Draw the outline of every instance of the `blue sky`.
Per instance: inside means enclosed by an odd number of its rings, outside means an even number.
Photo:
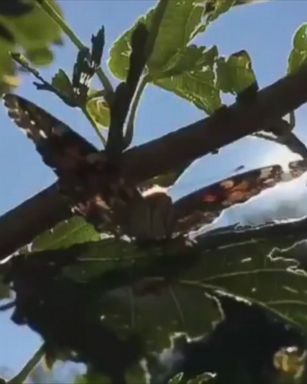
[[[239,7],[221,18],[209,28],[205,35],[198,38],[197,43],[208,46],[217,44],[220,54],[227,55],[245,48],[250,53],[260,87],[266,86],[286,74],[288,55],[290,51],[293,34],[300,24],[307,21],[307,1],[299,0],[273,0],[268,3]],[[0,152],[1,156],[0,175],[1,182],[0,203],[0,215],[17,205],[55,180],[53,173],[42,163],[31,142],[26,139],[7,118],[5,110],[0,107]],[[121,33],[132,25],[137,17],[155,4],[153,0],[61,0],[60,4],[68,21],[84,42],[88,43],[92,34],[104,24],[106,32],[105,60],[108,56],[108,51],[112,43]],[[240,165],[251,168],[284,160],[290,157],[286,149],[246,138],[220,151],[219,155],[209,156],[197,163],[173,192],[176,197],[196,187],[224,177]],[[136,143],[147,141],[203,117],[203,112],[173,95],[150,86],[146,91],[137,120],[137,130]],[[0,366],[7,366],[13,371],[17,371],[39,344],[39,338],[24,327],[13,326],[8,319],[9,313],[0,314],[1,327],[0,332]],[[20,94],[42,106],[86,136],[92,141],[98,143],[95,134],[79,111],[63,106],[52,94],[36,91],[30,76],[23,75],[21,87],[16,91]],[[55,60],[52,66],[40,72],[49,79],[59,67],[70,72],[76,55],[76,49],[70,42],[65,40],[65,45],[55,49]],[[284,187],[276,194],[268,193],[268,201],[288,198],[295,207],[295,199],[301,197],[305,182],[301,182],[300,188],[288,186]],[[297,112],[297,132],[307,143],[307,132],[305,128],[307,113],[305,106]],[[232,213],[226,221],[236,219],[241,214]],[[268,205],[261,199],[262,208]]]

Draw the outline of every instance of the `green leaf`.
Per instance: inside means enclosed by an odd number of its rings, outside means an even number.
[[[4,12],[0,17],[0,25],[2,29],[6,31],[11,35],[12,39],[0,39],[0,92],[7,91],[13,86],[17,86],[16,79],[13,83],[12,79],[16,74],[16,68],[8,52],[19,50],[24,51],[33,64],[38,65],[45,65],[50,63],[53,57],[50,47],[53,44],[59,44],[61,41],[61,29],[35,4],[36,0],[30,0],[29,5],[33,7],[23,7],[24,12],[20,12],[20,16],[6,16]],[[55,0],[51,0],[52,5],[61,13],[60,9],[56,4]]]
[[[154,186],[154,185],[158,185],[166,188],[174,186],[180,177],[187,169],[191,164],[191,162],[189,162],[185,164],[185,165],[167,173],[156,176],[140,184],[141,189],[148,189]]]
[[[25,55],[27,58],[33,65],[38,66],[44,66],[48,65],[53,61],[54,57],[53,53],[52,52],[49,48],[45,47],[40,49],[30,50],[25,53]]]
[[[231,55],[228,59],[222,58],[217,59],[217,87],[221,90],[226,93],[239,94],[247,88],[252,85],[256,82],[256,78],[252,68],[251,59],[246,51],[241,51]]]
[[[213,67],[217,57],[218,53],[216,45],[209,49],[202,47],[198,47],[191,45],[176,53],[164,69],[165,72],[159,74],[159,77],[153,79],[154,84],[173,92],[179,96],[191,102],[197,107],[205,111],[210,114],[221,106],[220,95],[215,83],[215,73]]]
[[[276,244],[272,244],[258,241],[258,243],[247,244],[221,249],[213,252],[204,257],[202,262],[203,270],[200,263],[188,271],[186,277],[191,282],[191,287],[200,284],[205,289],[212,286],[243,298],[262,306],[278,315],[287,322],[295,324],[304,329],[307,325],[307,308],[306,301],[307,293],[306,289],[307,283],[307,273],[300,269],[295,255],[292,256],[290,251],[286,255],[282,253],[278,249],[274,251]]]
[[[155,34],[151,39],[154,44],[148,63],[148,69],[147,80],[191,102],[197,107],[210,114],[221,106],[219,89],[216,85],[216,77],[214,69],[214,65],[217,58],[217,48],[213,47],[207,50],[203,47],[198,47],[190,44],[196,35],[205,30],[208,24],[237,4],[234,0],[217,0],[213,2],[200,2],[192,0],[183,0],[179,2],[169,1],[159,2],[158,7],[140,19],[149,29],[150,35]],[[239,55],[234,55],[227,62],[219,61],[220,86],[232,92],[243,89],[256,79],[249,65],[250,61],[246,53]],[[115,42],[110,54],[109,66],[114,75],[121,79],[126,79],[129,65],[129,59],[131,52],[131,36],[135,26]],[[159,26],[155,25],[155,15],[160,10]]]
[[[131,262],[133,262],[136,257],[142,259],[146,256],[145,250],[139,252],[134,245],[126,241],[122,241],[106,238],[102,240],[90,243],[84,244],[85,248],[81,247],[80,257],[82,257],[82,261],[68,266],[63,269],[64,275],[70,279],[77,282],[87,283],[101,275],[112,270],[129,266]]]
[[[0,13],[1,15],[10,16],[19,16],[29,12],[31,9],[32,11],[32,6],[29,4],[23,2],[23,0],[17,0],[13,1],[5,1],[0,3]]]
[[[89,244],[84,251],[75,249],[74,254],[80,254],[81,258],[76,264],[65,267],[63,271],[64,275],[72,280],[97,287],[103,286],[103,292],[95,289],[103,309],[104,323],[124,336],[129,332],[134,331],[143,336],[150,350],[167,346],[169,342],[169,335],[176,332],[183,332],[188,330],[191,336],[196,336],[211,328],[211,323],[220,318],[220,312],[212,303],[211,299],[204,296],[203,291],[190,290],[182,286],[170,286],[160,279],[155,265],[161,260],[166,260],[164,247],[140,248],[130,242],[107,239],[100,242]],[[177,247],[173,254],[173,263],[177,263]],[[130,283],[132,276],[135,276],[135,282]],[[154,317],[155,323],[151,323]]]
[[[110,69],[114,76],[121,80],[126,80],[128,73],[130,56],[132,51],[131,44],[131,38],[138,24],[145,22],[145,17],[140,17],[134,26],[123,34],[119,39],[115,41],[110,51],[110,57],[109,55],[108,65]],[[152,11],[146,16],[146,20],[152,18]]]
[[[114,44],[110,52],[109,66],[113,74],[120,79],[125,80],[127,76],[131,51],[131,46],[130,42],[132,33],[139,21],[144,22],[151,34],[156,34],[151,38],[154,42],[153,49],[148,64],[149,72],[152,77],[158,77],[167,69],[174,58],[180,51],[185,50],[198,33],[203,32],[211,21],[215,19],[230,8],[234,4],[234,0],[215,0],[210,8],[206,6],[206,2],[200,2],[196,0],[183,0],[176,2],[172,0],[160,1],[155,9],[148,12],[145,16],[141,17],[135,25],[129,30],[124,33]],[[155,20],[155,12],[163,13],[157,18],[158,26],[154,24]]]
[[[215,75],[212,69],[208,67],[201,71],[188,71],[181,75],[177,76],[173,76],[169,78],[165,78],[155,81],[155,84],[169,91],[173,92],[177,95],[193,103],[196,107],[205,111],[209,114],[213,113],[217,109],[221,106],[221,101],[219,92],[215,85]]]
[[[6,299],[10,298],[11,294],[10,296],[10,289],[8,285],[3,283],[2,280],[1,274],[0,276],[0,300],[5,299]]]
[[[302,25],[301,25],[297,31],[296,32],[293,39],[293,47],[288,59],[288,73],[294,73],[304,64],[305,64],[307,57],[307,25],[306,23]]]
[[[93,97],[95,98],[90,98],[86,105],[87,110],[98,126],[100,128],[105,128],[109,127],[110,123],[110,109],[108,105],[103,97]]]
[[[55,88],[61,93],[71,99],[74,97],[73,88],[70,80],[68,76],[65,72],[64,70],[60,69],[54,76],[51,83],[54,88]]]
[[[183,376],[183,372],[182,374],[181,372],[177,374],[172,378],[168,381],[168,384],[178,384],[182,383]]]
[[[66,221],[62,222],[56,225],[53,229],[43,233],[34,240],[32,244],[32,251],[39,251],[53,249],[58,249],[65,248],[69,247],[73,245],[91,241],[97,241],[101,239],[100,235],[96,231],[90,224],[86,223],[84,219],[78,216],[76,216]]]
[[[174,76],[182,74],[186,72],[195,71],[202,71],[204,67],[208,67],[212,68],[216,60],[218,55],[218,51],[216,45],[208,49],[205,47],[198,47],[195,45],[191,45],[176,52],[165,68],[163,73],[161,73],[157,76],[158,80],[160,78]],[[151,79],[156,79],[154,75],[151,75]]]
[[[26,51],[45,48],[51,44],[59,44],[61,41],[61,29],[50,19],[48,15],[35,4],[37,0],[29,0],[34,5],[31,11],[23,16],[6,19],[2,18],[4,25],[7,25],[14,35],[18,45],[22,46]],[[63,14],[62,13],[60,8],[55,0],[49,0],[50,4],[56,9],[59,14]]]
[[[208,252],[201,249],[207,246],[205,242],[185,250],[149,249],[140,249],[128,243],[120,245],[113,240],[105,242],[106,247],[96,249],[96,261],[93,261],[93,252],[87,257],[82,258],[82,262],[79,266],[80,272],[76,275],[76,266],[66,267],[66,275],[83,282],[98,278],[102,281],[106,290],[101,304],[104,309],[104,323],[124,335],[129,331],[137,330],[147,341],[148,348],[156,350],[167,346],[169,335],[178,332],[185,332],[191,337],[199,335],[211,329],[212,322],[219,319],[219,313],[205,293],[214,296],[214,291],[223,291],[245,299],[273,313],[285,321],[302,329],[307,327],[307,274],[298,268],[298,262],[289,254],[271,253],[275,245],[261,242],[234,246]],[[175,276],[170,281],[164,281],[164,276]],[[115,288],[110,290],[106,288],[109,284]],[[132,275],[136,279],[129,284]],[[187,259],[192,266],[185,265]]]

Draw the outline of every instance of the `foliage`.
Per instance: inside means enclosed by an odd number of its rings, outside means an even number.
[[[68,127],[43,110],[26,100],[10,94],[4,97],[10,115],[32,140],[45,161],[56,173],[61,190],[73,208],[82,218],[76,216],[34,239],[28,251],[22,250],[4,264],[3,285],[12,287],[17,297],[12,320],[17,324],[26,324],[44,338],[46,362],[50,365],[58,358],[87,363],[88,373],[77,379],[76,383],[109,382],[113,383],[145,382],[145,370],[152,384],[205,383],[278,383],[282,372],[290,373],[290,382],[301,376],[301,359],[306,348],[306,272],[299,264],[299,258],[292,248],[282,251],[296,240],[293,236],[254,240],[249,238],[243,243],[236,244],[233,237],[228,242],[216,232],[196,233],[191,241],[195,223],[186,223],[187,233],[176,228],[176,220],[194,218],[203,223],[210,223],[219,211],[235,203],[243,203],[267,188],[281,181],[283,174],[279,166],[268,167],[223,180],[202,190],[198,200],[189,195],[194,216],[180,210],[161,189],[151,194],[150,187],[155,183],[168,188],[174,184],[191,163],[182,164],[175,169],[134,186],[121,178],[121,154],[131,143],[137,107],[147,84],[158,86],[186,99],[209,115],[221,107],[221,98],[224,93],[234,94],[243,104],[250,89],[256,98],[257,81],[248,52],[241,50],[226,58],[220,55],[218,47],[197,46],[193,40],[219,17],[233,8],[250,1],[222,0],[210,1],[162,0],[117,40],[110,52],[109,68],[121,81],[114,90],[100,66],[104,48],[104,28],[92,36],[90,48],[84,46],[51,5],[41,8],[19,4],[19,12],[33,12],[14,20],[17,38],[27,17],[34,17],[34,22],[19,44],[25,52],[12,56],[21,66],[36,76],[36,88],[54,93],[69,106],[80,108],[96,130],[105,145],[105,151],[101,153]],[[46,11],[80,49],[70,77],[61,69],[47,82],[32,65],[43,63],[36,55],[45,52],[49,44],[59,40],[59,30],[48,26],[37,39],[29,36],[38,30],[47,16],[41,10]],[[306,60],[306,26],[302,25],[295,34],[287,72],[294,74]],[[284,359],[293,346],[297,353],[290,370],[284,369],[284,364],[272,365],[277,352]],[[306,159],[289,166],[289,175],[294,178],[306,171]],[[91,81],[98,74],[102,89],[91,89]],[[153,236],[145,239],[133,230],[136,226]],[[5,9],[0,4],[1,22],[5,27]],[[108,128],[107,139],[101,132],[102,127]]]
[[[12,1],[1,2],[0,11],[0,92],[8,91],[12,87],[18,85],[18,79],[14,62],[11,60],[9,52],[19,50],[23,53],[33,65],[40,66],[50,64],[53,59],[53,54],[50,48],[51,44],[61,44],[61,30],[56,24],[35,5],[35,0],[25,2],[21,0],[12,0]],[[60,9],[54,0],[50,3],[60,12]]]
[[[214,67],[218,54],[217,47],[208,48],[195,46],[192,41],[198,33],[204,32],[209,23],[225,12],[233,5],[234,1],[218,1],[211,5],[211,9],[204,3],[201,7],[200,3],[187,1],[181,2],[178,8],[176,2],[168,1],[160,5],[155,11],[151,11],[142,18],[150,28],[154,48],[148,63],[147,81],[155,84],[191,101],[199,108],[211,113],[221,105],[219,89],[216,85],[216,79]],[[128,60],[130,53],[130,40],[134,27],[117,40],[111,50],[109,65],[114,75],[121,79],[126,79],[128,66]]]
[[[307,25],[303,23],[300,27],[296,32],[293,39],[293,48],[290,54],[288,61],[288,71],[289,73],[293,73],[295,72],[305,63],[307,55]]]

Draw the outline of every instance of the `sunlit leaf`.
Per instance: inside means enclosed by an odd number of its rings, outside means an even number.
[[[100,128],[105,128],[109,127],[110,123],[110,109],[103,97],[93,97],[95,98],[90,98],[86,105],[87,110],[92,117]]]
[[[207,68],[202,71],[190,71],[178,76],[173,76],[155,81],[155,84],[169,91],[173,92],[177,95],[189,101],[199,108],[210,114],[221,106],[221,101],[219,92],[215,86],[215,76],[214,72],[211,68]]]
[[[213,66],[218,54],[216,46],[209,49],[202,47],[197,47],[192,45],[176,53],[161,73],[151,75],[158,77],[153,79],[154,84],[173,92],[179,96],[192,102],[197,107],[204,110],[209,114],[221,106],[221,102],[220,95],[215,83],[215,74]]]
[[[293,39],[293,47],[288,59],[288,73],[295,73],[302,65],[306,63],[307,55],[307,25],[306,23],[302,25],[301,25],[297,31],[296,32]]]
[[[219,58],[217,62],[217,87],[224,92],[228,93],[237,94],[243,91],[252,85],[256,82],[256,78],[252,68],[251,59],[246,51],[242,51],[234,54],[228,57],[228,59],[223,58]]]
[[[150,32],[154,29],[156,34],[154,41],[154,47],[148,63],[149,71],[153,77],[157,77],[167,69],[177,55],[188,46],[198,33],[203,32],[211,21],[226,11],[234,4],[234,0],[216,0],[207,7],[207,2],[200,2],[196,0],[185,0],[175,1],[169,0],[162,5],[162,1],[159,2],[157,7],[149,12],[138,21],[144,21]],[[132,33],[137,24],[135,24],[131,29],[126,32],[116,41],[111,50],[109,64],[111,70],[114,75],[121,79],[125,79],[127,75],[129,63],[129,57],[131,53],[131,48],[130,41]],[[163,12],[162,18],[159,18],[159,28],[153,24],[154,14],[157,10],[161,12],[161,8]]]

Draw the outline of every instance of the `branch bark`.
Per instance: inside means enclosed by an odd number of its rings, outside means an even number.
[[[248,103],[236,102],[229,107],[222,108],[211,116],[189,125],[153,141],[133,148],[125,152],[123,156],[123,172],[137,183],[166,172],[170,171],[235,141],[245,136],[267,128],[278,119],[296,109],[307,101],[307,66],[303,66],[296,74],[286,77],[259,91],[254,100]],[[67,218],[71,215],[68,206],[68,202],[58,194],[55,184],[25,202],[0,218],[0,260],[15,251],[23,245],[33,240],[33,238],[45,230],[50,228],[58,222]]]

